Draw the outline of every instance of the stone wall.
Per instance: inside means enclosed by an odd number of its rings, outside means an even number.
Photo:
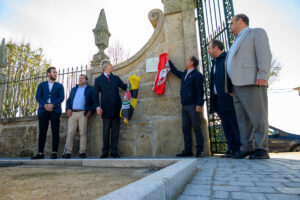
[[[129,76],[135,74],[141,77],[138,101],[133,117],[129,124],[121,123],[119,146],[120,154],[124,156],[173,156],[183,150],[184,146],[181,125],[180,82],[180,80],[171,73],[168,76],[165,95],[157,96],[152,90],[156,74],[156,72],[146,73],[146,59],[156,57],[162,53],[167,51],[175,65],[180,69],[184,71],[184,64],[186,59],[193,55],[198,56],[197,42],[195,21],[194,4],[194,0],[163,0],[164,6],[164,12],[158,9],[153,10],[149,13],[148,17],[154,28],[154,32],[151,38],[141,50],[132,57],[124,62],[114,66],[114,74],[119,75],[124,82]],[[89,122],[89,153],[92,155],[100,155],[102,146],[102,122],[100,117],[92,116]],[[205,141],[205,150],[206,156],[210,154],[206,119],[202,119],[202,124]],[[102,73],[98,67],[89,72],[90,82],[93,86],[94,79]]]
[[[194,0],[161,0],[164,4],[164,12],[157,9],[151,11],[148,16],[150,21],[154,28],[153,35],[140,51],[127,60],[115,66],[113,73],[121,77],[122,81],[126,81],[129,76],[135,74],[141,77],[138,101],[133,117],[128,124],[121,123],[119,146],[119,151],[122,156],[173,156],[182,151],[184,147],[181,123],[180,84],[180,80],[171,73],[168,76],[166,90],[165,94],[161,96],[156,96],[152,90],[156,74],[156,72],[146,73],[146,59],[156,57],[167,50],[173,62],[180,70],[184,70],[184,64],[187,58],[194,55],[198,56],[196,29],[194,18]],[[0,156],[19,156],[24,152],[28,154],[33,152],[37,152],[37,136],[38,131],[36,118],[20,119],[11,122],[0,122]],[[88,141],[88,156],[98,156],[101,154],[102,142],[102,119],[94,114],[88,121],[88,129],[87,133]],[[65,142],[67,125],[67,120],[63,115],[61,125],[61,140],[59,151],[61,154]],[[206,155],[210,154],[206,119],[202,118],[202,128],[205,141],[205,146],[204,150]],[[100,68],[93,68],[88,74],[91,86],[94,84],[94,79],[101,74]],[[47,139],[46,152],[51,152],[51,133]],[[78,137],[75,138],[74,153],[78,151]]]
[[[0,157],[26,157],[31,156],[37,153],[38,149],[38,135],[39,131],[38,124],[38,119],[35,115],[34,117],[20,118],[5,120],[0,120]],[[64,113],[61,118],[60,127],[60,134],[59,155],[62,155],[64,149],[64,145],[66,140],[67,130],[67,118]],[[51,127],[50,124],[47,135],[47,139],[45,147],[45,155],[50,157],[52,150],[52,135],[50,131]],[[74,144],[73,155],[77,155],[79,150],[79,132],[77,131],[74,138]]]

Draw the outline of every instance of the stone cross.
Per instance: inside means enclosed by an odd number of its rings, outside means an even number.
[[[100,67],[101,61],[105,59],[108,59],[108,57],[109,56],[105,55],[104,50],[108,47],[109,39],[111,35],[108,29],[108,27],[105,14],[104,9],[102,9],[99,16],[95,29],[93,29],[93,31],[95,39],[95,43],[99,50],[98,53],[93,56],[92,64],[93,68],[98,67]]]

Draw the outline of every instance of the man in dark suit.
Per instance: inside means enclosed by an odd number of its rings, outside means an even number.
[[[228,149],[224,157],[229,157],[233,154],[238,154],[240,147],[240,135],[236,115],[233,100],[232,94],[225,93],[225,62],[227,53],[224,51],[224,46],[222,42],[218,40],[214,40],[209,43],[208,50],[209,55],[213,58],[212,61],[212,65],[210,75],[210,112],[212,113],[217,112],[221,120],[225,136],[227,141]]]
[[[192,146],[191,125],[193,126],[195,133],[196,140],[197,144],[197,150],[196,157],[203,157],[203,137],[201,127],[200,113],[202,112],[202,107],[204,103],[204,99],[203,98],[204,94],[203,85],[203,77],[201,73],[197,69],[199,62],[197,58],[193,56],[188,59],[185,65],[186,70],[183,72],[179,71],[170,60],[168,55],[169,64],[171,68],[171,72],[176,76],[181,79],[181,88],[180,92],[182,108],[182,126],[184,137],[184,149],[182,153],[175,155],[178,157],[186,157],[193,156],[192,150]]]
[[[30,159],[44,159],[44,154],[43,154],[46,141],[48,127],[49,121],[51,122],[52,138],[52,152],[51,159],[56,159],[58,150],[59,140],[59,133],[60,117],[62,112],[61,105],[64,99],[64,90],[63,85],[55,81],[57,78],[57,71],[55,67],[51,67],[47,69],[48,81],[43,82],[39,84],[37,89],[36,96],[36,100],[38,101],[39,105],[38,111],[39,127],[38,153]]]
[[[113,67],[109,60],[102,61],[101,67],[103,72],[100,76],[95,79],[95,84],[94,86],[98,103],[97,106],[97,115],[102,116],[103,126],[103,145],[101,158],[105,158],[109,157],[109,149],[111,152],[110,156],[114,158],[118,158],[120,157],[117,150],[118,140],[119,136],[120,122],[120,112],[122,104],[121,98],[119,94],[119,87],[125,91],[127,88],[127,84],[124,84],[121,79],[117,76],[111,73],[113,71]],[[99,93],[101,93],[101,101],[99,104]],[[110,143],[110,136],[111,138],[111,146]]]
[[[79,77],[79,84],[72,88],[70,95],[66,103],[66,107],[67,115],[69,119],[68,122],[68,130],[65,148],[65,153],[64,158],[68,159],[71,158],[71,154],[73,145],[73,137],[75,133],[78,125],[79,129],[80,139],[80,143],[79,158],[86,158],[86,138],[87,120],[90,116],[95,110],[97,105],[97,101],[96,96],[94,89],[88,85],[88,77],[82,73]]]

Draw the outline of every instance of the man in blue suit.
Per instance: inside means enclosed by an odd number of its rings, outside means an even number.
[[[240,134],[238,126],[236,114],[234,106],[232,94],[225,93],[225,61],[227,53],[224,51],[224,46],[222,42],[218,40],[213,40],[209,43],[208,50],[209,55],[213,58],[210,76],[210,112],[212,113],[217,112],[222,122],[222,124],[225,135],[227,141],[228,149],[224,157],[231,157],[232,154],[238,154],[240,147]]]
[[[44,159],[44,149],[46,141],[48,126],[50,120],[51,125],[52,135],[52,152],[51,159],[56,159],[58,150],[59,138],[59,133],[60,117],[62,113],[61,104],[64,99],[64,90],[63,85],[55,81],[57,78],[57,70],[53,67],[49,67],[47,71],[48,80],[39,84],[37,89],[36,96],[36,100],[38,101],[39,105],[38,111],[39,127],[38,153],[30,159]]]

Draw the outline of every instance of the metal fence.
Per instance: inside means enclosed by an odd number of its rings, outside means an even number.
[[[38,104],[35,98],[37,87],[40,83],[47,80],[46,73],[37,73],[35,74],[25,74],[18,76],[12,78],[4,82],[0,83],[0,88],[4,90],[3,94],[0,94],[0,119],[5,119],[21,117],[25,117],[37,115]],[[69,95],[71,90],[78,82],[80,74],[85,74],[90,69],[87,65],[83,66],[74,68],[60,69],[58,71],[58,76],[57,81],[62,84],[63,84],[65,97],[64,101],[62,104],[62,109],[65,110],[65,103]]]

